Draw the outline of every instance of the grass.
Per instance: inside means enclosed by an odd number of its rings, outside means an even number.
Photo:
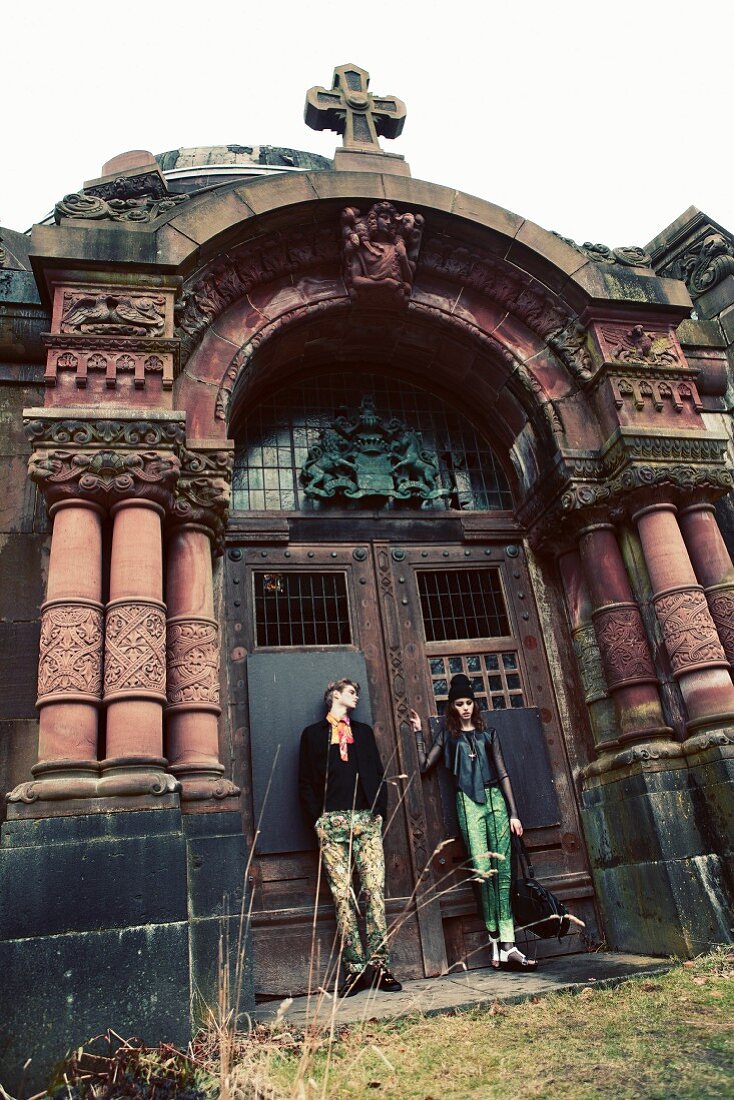
[[[333,1043],[308,1035],[296,1042],[292,1036],[268,1046],[269,1078],[281,1097],[327,1097],[331,1100],[388,1097],[394,1100],[515,1100],[521,1098],[579,1100],[610,1098],[617,1100],[701,1100],[712,1097],[734,1097],[734,954],[720,951],[652,978],[632,979],[612,988],[584,989],[580,994],[558,994],[511,1006],[496,1005],[455,1016],[416,1017],[343,1029]],[[313,1047],[305,1064],[303,1040]],[[237,1099],[235,1068],[233,1097]]]
[[[117,1100],[126,1096],[157,1100],[334,1100],[384,1097],[392,1100],[641,1100],[703,1100],[734,1096],[734,952],[722,949],[652,977],[633,978],[611,988],[585,988],[577,994],[560,993],[512,1005],[497,1004],[461,1014],[426,1017],[415,1015],[388,1022],[373,1021],[341,1028],[332,1036],[315,1028],[297,1032],[288,1028],[287,1005],[275,1023],[243,1033],[215,1027],[199,1034],[186,1054],[164,1047],[139,1051],[131,1047],[106,1058],[71,1055],[60,1072],[53,1100]]]

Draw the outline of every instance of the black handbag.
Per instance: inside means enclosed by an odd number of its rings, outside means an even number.
[[[533,867],[530,862],[524,842],[521,837],[513,836],[513,877],[511,891],[511,904],[516,927],[529,930],[541,938],[561,937],[567,934],[572,919],[563,903],[558,898],[535,879]]]

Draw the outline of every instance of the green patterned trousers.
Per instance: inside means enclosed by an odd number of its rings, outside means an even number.
[[[367,810],[354,811],[327,811],[317,820],[315,828],[320,844],[321,855],[335,906],[338,932],[341,940],[343,965],[349,975],[360,974],[368,963],[389,967],[384,897],[385,867],[381,828],[383,819]],[[352,871],[355,866],[358,871],[365,908],[366,950],[362,943],[357,921],[357,907],[352,884]]]
[[[456,804],[458,821],[472,867],[480,875],[485,874],[478,884],[481,902],[482,916],[487,930],[492,937],[508,942],[514,942],[515,936],[510,900],[511,870],[510,847],[510,827],[506,804],[501,791],[498,787],[486,788],[487,801],[484,805],[478,804],[461,791],[457,791]],[[490,857],[490,851],[504,857],[500,859]],[[489,875],[490,870],[497,873]]]

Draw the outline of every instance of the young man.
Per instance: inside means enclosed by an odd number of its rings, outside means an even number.
[[[304,816],[317,833],[322,858],[335,906],[338,930],[342,943],[342,959],[347,976],[343,992],[347,997],[368,987],[396,993],[403,988],[390,972],[384,897],[385,867],[381,832],[387,809],[387,789],[383,781],[383,771],[372,728],[349,717],[359,699],[359,683],[343,678],[329,684],[323,697],[327,711],[325,718],[303,730],[300,743],[299,792]],[[352,887],[352,866],[357,868],[366,905],[366,950],[360,937]]]

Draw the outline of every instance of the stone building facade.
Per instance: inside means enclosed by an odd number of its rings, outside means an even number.
[[[54,1051],[107,1027],[182,1042],[216,991],[222,942],[244,1007],[255,998],[304,990],[313,963],[313,904],[319,960],[328,956],[333,924],[327,897],[317,898],[317,855],[295,808],[294,759],[300,730],[318,707],[317,687],[340,673],[364,678],[363,716],[372,719],[392,784],[387,890],[396,970],[404,977],[436,974],[457,961],[486,962],[472,892],[465,882],[438,778],[420,781],[407,710],[438,713],[452,672],[465,671],[504,731],[540,876],[586,921],[589,938],[631,952],[692,954],[732,937],[734,569],[731,558],[731,347],[734,340],[734,237],[693,207],[644,248],[577,245],[485,200],[412,178],[407,163],[378,144],[401,130],[406,111],[395,97],[372,97],[363,70],[343,65],[330,88],[308,92],[306,121],[345,134],[333,162],[294,150],[238,146],[119,157],[29,234],[0,230],[0,381],[1,407],[0,776],[6,796],[0,853],[0,957],[11,1040],[5,1054],[9,1083],[29,1053],[40,1067],[51,1054],[25,1021],[52,1019]],[[546,951],[582,950],[578,939],[542,947]]]

